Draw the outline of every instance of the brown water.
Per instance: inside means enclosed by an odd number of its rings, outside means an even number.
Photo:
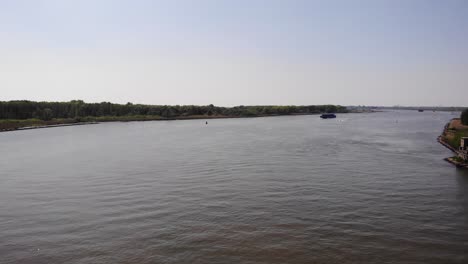
[[[442,160],[451,153],[435,141],[445,123],[454,115],[447,113],[389,112],[385,113],[340,115],[336,120],[321,120],[316,116],[305,116],[212,120],[206,126],[204,120],[115,123],[0,133],[0,263],[468,263],[468,172],[454,167]]]

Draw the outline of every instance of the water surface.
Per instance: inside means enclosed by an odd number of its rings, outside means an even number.
[[[436,142],[436,138],[453,113],[403,112],[340,115],[335,120],[322,120],[315,116],[301,116],[210,120],[208,125],[202,120],[115,123],[0,133],[0,263],[313,263],[468,263],[468,173],[442,161],[452,154]]]

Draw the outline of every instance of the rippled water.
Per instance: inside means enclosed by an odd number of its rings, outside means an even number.
[[[316,116],[303,116],[210,120],[207,126],[203,120],[115,123],[0,133],[0,263],[468,263],[468,172],[454,167],[442,160],[451,153],[435,141],[443,126],[453,115],[449,113],[386,112],[386,113],[340,115],[336,120],[321,120]]]

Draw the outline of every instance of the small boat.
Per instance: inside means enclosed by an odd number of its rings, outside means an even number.
[[[334,114],[329,113],[325,114],[322,114],[320,117],[320,118],[325,119],[336,118],[336,115]]]
[[[418,109],[418,112],[424,112],[424,110],[422,109]]]

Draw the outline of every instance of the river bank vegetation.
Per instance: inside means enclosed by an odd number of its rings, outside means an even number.
[[[468,137],[468,122],[466,122],[468,117],[468,108],[461,113],[460,118],[455,118],[450,121],[445,127],[442,134],[438,138],[438,142],[448,148],[457,155],[444,159],[449,162],[457,166],[457,167],[461,167],[468,168],[468,162],[463,159],[458,155],[460,155],[459,151],[461,143],[461,139],[464,137]]]
[[[348,111],[345,107],[333,105],[281,106],[250,106],[220,107],[212,105],[201,106],[189,105],[177,105],[173,106],[169,105],[154,105],[134,104],[130,103],[124,104],[116,104],[108,102],[96,103],[86,103],[80,100],[74,100],[69,102],[46,102],[24,101],[0,101],[0,130],[14,130],[22,127],[67,124],[85,122],[130,121],[162,120],[185,119],[224,118],[289,115],[308,114],[331,113],[344,113]]]
[[[464,125],[468,126],[468,109],[466,109],[462,112],[461,117],[461,123]]]
[[[460,141],[462,137],[468,137],[468,125],[465,125],[462,118],[465,117],[462,113],[461,118],[457,118],[453,119],[448,123],[443,132],[441,136],[441,139],[455,149],[458,149],[460,145]],[[467,113],[465,110],[463,113]]]

